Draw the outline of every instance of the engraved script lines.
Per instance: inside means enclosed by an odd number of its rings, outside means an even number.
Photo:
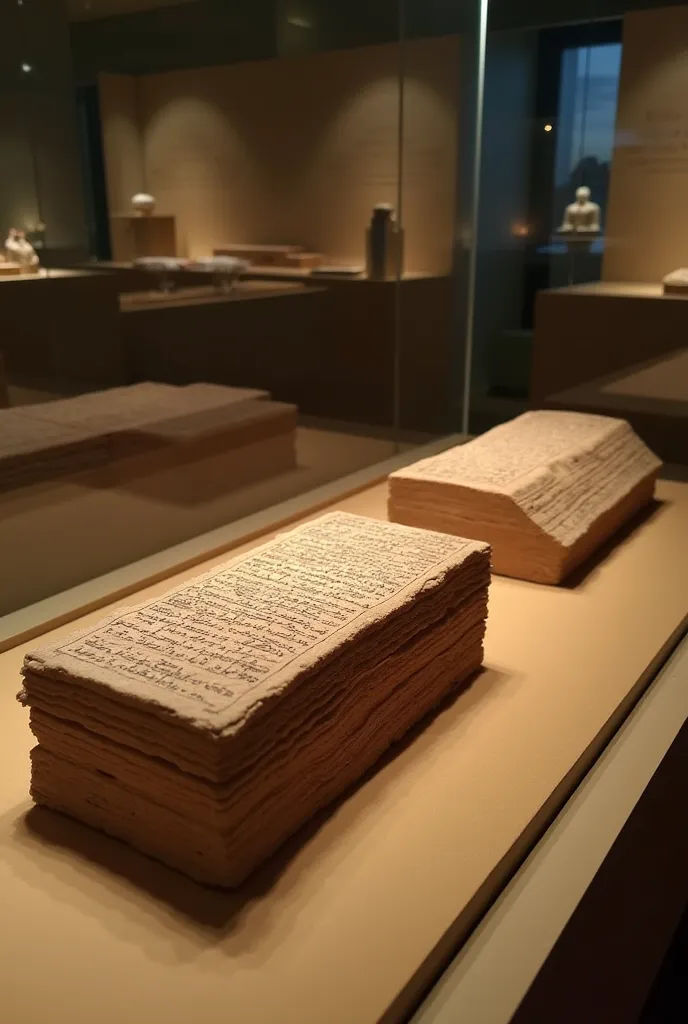
[[[320,519],[278,539],[219,570],[167,594],[159,600],[128,611],[59,649],[65,654],[127,680],[153,686],[163,699],[163,691],[200,703],[213,715],[229,709],[236,701],[368,611],[395,596],[452,554],[458,556],[470,545],[456,538],[338,513]]]

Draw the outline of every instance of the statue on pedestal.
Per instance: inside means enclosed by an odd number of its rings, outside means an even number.
[[[576,201],[566,207],[562,224],[558,229],[558,233],[564,234],[579,233],[590,234],[599,233],[601,229],[600,220],[600,206],[591,200],[591,190],[586,186],[581,186],[576,189]]]
[[[24,231],[16,228],[10,228],[5,243],[5,249],[6,259],[21,266],[24,272],[37,270],[39,263],[39,259],[32,245],[26,238]]]

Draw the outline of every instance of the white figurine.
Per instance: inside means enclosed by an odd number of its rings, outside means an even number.
[[[5,243],[6,260],[19,264],[23,268],[32,270],[38,267],[39,263],[39,259],[32,245],[26,238],[24,231],[16,228],[10,228]]]
[[[579,232],[584,233],[597,233],[601,230],[600,223],[600,205],[590,200],[591,192],[587,186],[581,186],[576,189],[576,201],[566,207],[563,222],[557,230],[561,233]]]
[[[143,193],[137,193],[131,197],[132,206],[135,212],[139,215],[151,215],[155,209],[156,203],[155,197],[150,194],[141,192]]]

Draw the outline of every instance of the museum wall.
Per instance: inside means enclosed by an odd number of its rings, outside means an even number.
[[[156,195],[158,214],[176,216],[180,254],[195,257],[209,254],[214,246],[229,242],[300,244],[336,262],[363,263],[364,234],[374,202],[398,202],[399,47],[387,45],[135,77],[102,76],[99,81],[110,216],[127,213],[131,192],[143,188]],[[455,199],[459,60],[457,36],[409,42],[404,100],[403,191],[407,270],[446,272],[451,266]],[[142,157],[136,155],[137,118]]]
[[[134,193],[141,190],[145,178],[143,164],[143,148],[139,116],[137,80],[134,76],[124,75],[103,76],[100,89],[103,145],[108,155],[108,163],[106,169],[109,206],[113,212],[129,212],[129,200]]]
[[[688,5],[630,13],[624,18],[623,51],[615,147],[612,160],[602,279],[609,281],[659,282],[668,272],[688,264],[688,109],[685,104],[688,91]]]

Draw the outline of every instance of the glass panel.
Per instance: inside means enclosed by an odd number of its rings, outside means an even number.
[[[483,148],[471,411],[471,429],[478,432],[534,406],[623,417],[669,463],[688,463],[686,318],[688,297],[686,187],[688,120],[685,38],[688,31],[688,5],[606,0],[549,5],[495,1],[490,6],[485,85],[486,106]]]
[[[602,208],[606,208],[610,162],[614,143],[618,89],[621,61],[621,43],[608,43],[591,46],[578,46],[564,50],[561,61],[555,159],[555,205],[552,223],[561,224],[573,187],[588,186],[595,193]]]
[[[479,33],[480,0],[422,3],[411,0],[353,0],[345,5],[316,0],[17,0],[0,6],[0,26],[8,55],[0,85],[0,228],[6,251],[0,266],[0,402],[9,407],[0,411],[0,558],[13,584],[0,592],[0,616],[125,566],[144,579],[152,556],[167,550],[166,564],[226,543],[228,525],[292,499],[338,480],[340,490],[361,483],[347,478],[399,453],[460,428],[469,313]]]

